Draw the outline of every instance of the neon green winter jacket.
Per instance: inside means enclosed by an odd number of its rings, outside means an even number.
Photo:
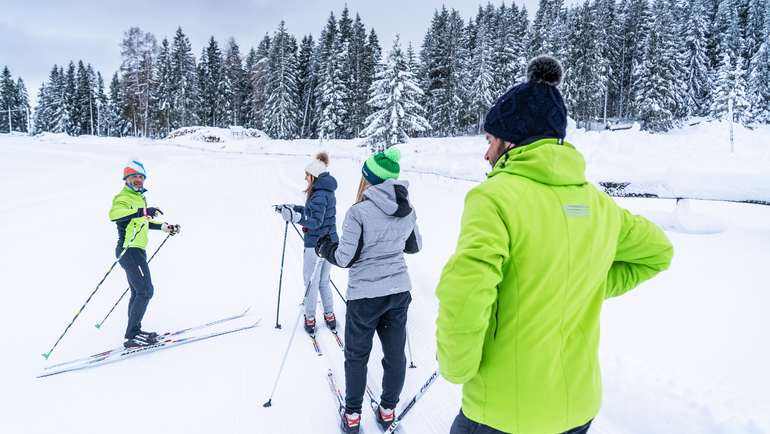
[[[137,213],[139,208],[147,208],[147,202],[143,194],[132,189],[125,185],[124,187],[113,199],[109,215],[110,220],[117,223],[119,235],[118,245],[118,249],[129,248],[136,248],[145,249],[148,243],[148,233],[149,229],[159,229],[161,222],[152,220],[148,220],[144,217],[138,217],[127,220],[125,218]]]
[[[438,360],[441,373],[451,383],[464,384],[462,410],[469,419],[511,434],[556,434],[584,424],[596,416],[601,404],[601,377],[598,357],[600,313],[604,299],[622,294],[669,267],[674,249],[662,230],[646,219],[628,212],[584,179],[585,159],[571,144],[544,139],[508,152],[500,158],[487,180],[467,193],[457,249],[444,268],[436,293],[440,302],[437,323]]]

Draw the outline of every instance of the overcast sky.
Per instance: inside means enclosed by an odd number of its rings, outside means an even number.
[[[353,18],[358,11],[367,29],[374,27],[385,49],[389,46],[395,33],[400,33],[404,42],[411,40],[418,49],[435,9],[444,5],[458,9],[466,20],[475,13],[480,3],[486,4],[486,0],[347,0],[185,0],[135,0],[127,1],[97,0],[0,0],[3,4],[0,8],[0,67],[7,65],[14,77],[21,76],[25,81],[31,98],[35,100],[41,83],[45,80],[53,64],[64,64],[81,59],[92,64],[105,78],[106,83],[120,65],[120,42],[124,31],[133,25],[155,34],[159,42],[165,36],[171,39],[177,26],[181,26],[190,39],[197,59],[208,38],[213,35],[222,46],[229,37],[235,37],[244,55],[268,31],[271,35],[280,21],[285,20],[290,32],[298,36],[311,33],[317,38],[331,10],[337,16],[347,2]],[[524,3],[532,16],[537,6],[537,0],[515,0],[520,7]],[[501,0],[492,3],[499,6]]]

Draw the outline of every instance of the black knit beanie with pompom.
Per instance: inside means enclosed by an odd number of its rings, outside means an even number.
[[[523,146],[544,138],[553,138],[562,139],[566,136],[567,111],[562,97],[557,87],[562,80],[563,70],[559,61],[549,56],[541,55],[531,60],[527,69],[527,82],[512,87],[491,107],[486,116],[484,124],[484,131],[517,146]]]

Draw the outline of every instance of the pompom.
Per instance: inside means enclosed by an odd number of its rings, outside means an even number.
[[[563,74],[563,68],[559,61],[552,57],[547,55],[540,55],[531,60],[527,69],[527,78],[529,82],[542,83],[554,86],[558,86],[562,80]]]
[[[401,153],[399,149],[395,147],[390,147],[383,151],[384,155],[390,160],[394,162],[399,162],[401,157]]]
[[[328,166],[329,164],[329,157],[327,152],[323,151],[321,152],[320,152],[316,155],[316,159],[324,163],[324,165]]]

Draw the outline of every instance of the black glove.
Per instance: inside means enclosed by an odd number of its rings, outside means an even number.
[[[154,218],[158,216],[163,214],[163,213],[159,208],[153,207],[150,207],[146,208],[139,208],[136,214],[138,218],[139,217],[149,217]]]
[[[317,255],[322,258],[327,259],[331,257],[336,250],[338,243],[332,241],[330,235],[326,234],[319,238],[315,247],[315,251]]]

